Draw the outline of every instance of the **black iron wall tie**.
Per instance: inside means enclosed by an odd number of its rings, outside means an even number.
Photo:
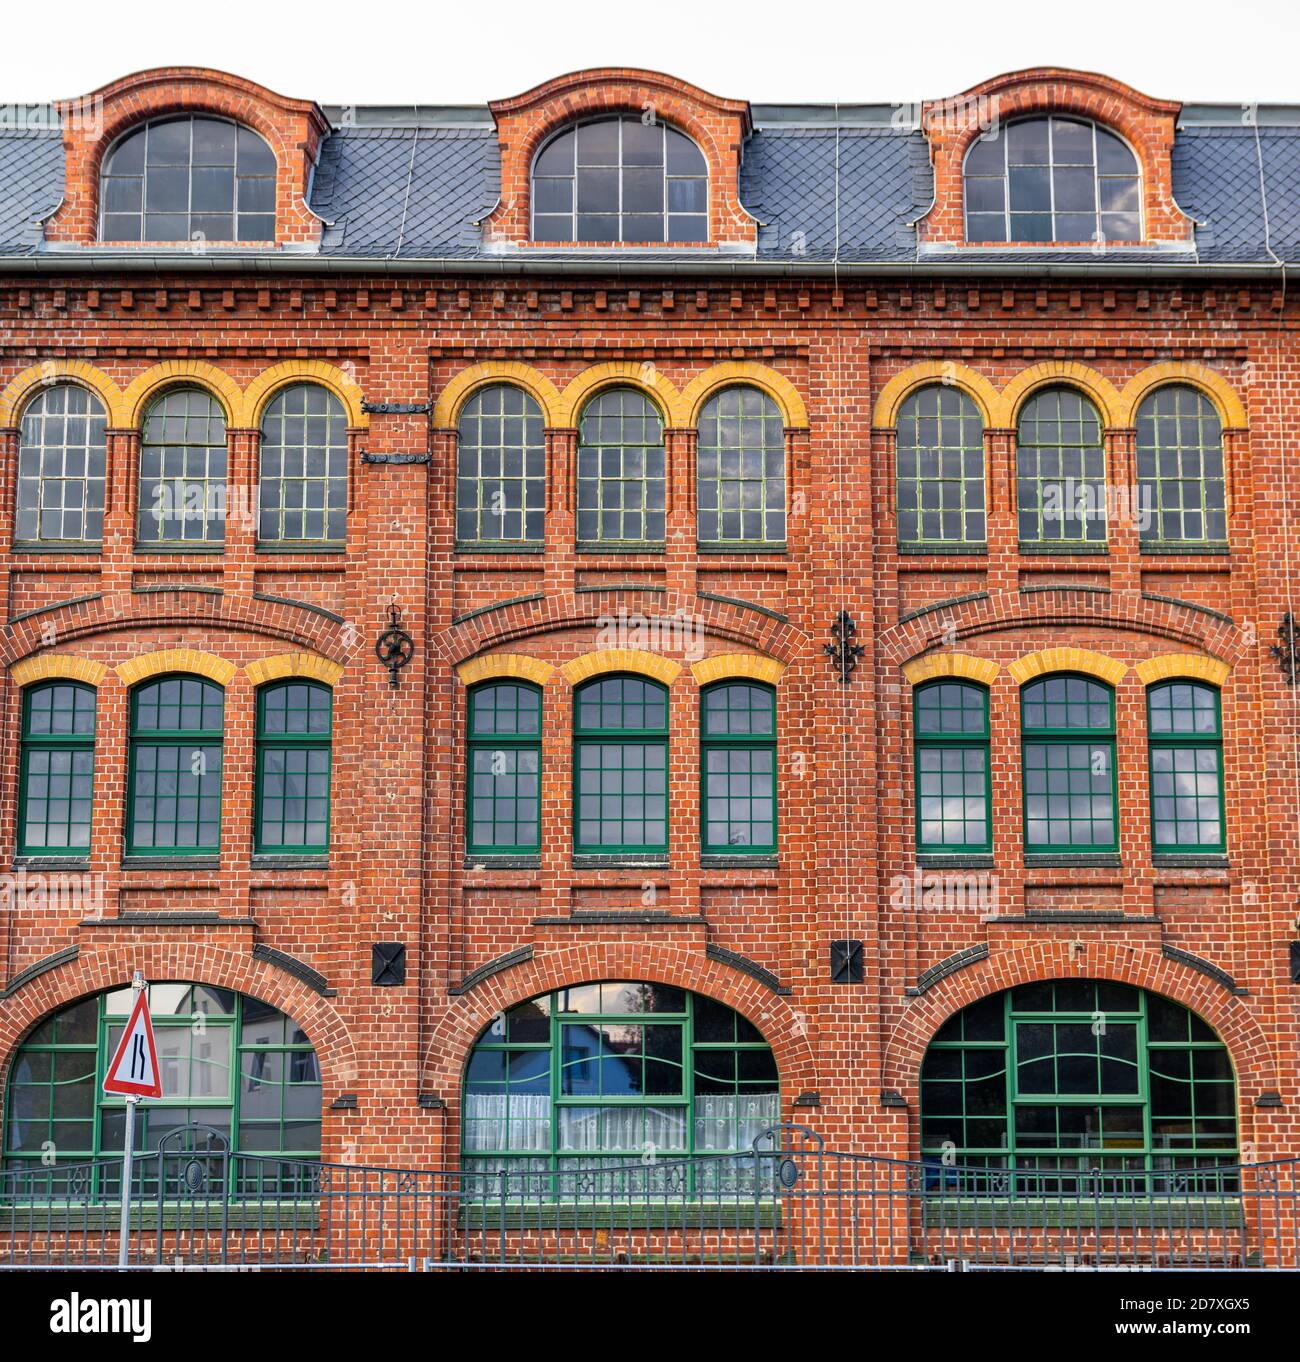
[[[375,649],[376,656],[390,671],[390,687],[397,688],[399,683],[398,674],[412,659],[414,649],[411,635],[402,628],[397,605],[394,601],[389,608],[389,628],[378,638]]]
[[[824,645],[823,651],[830,658],[841,682],[847,684],[865,650],[863,646],[853,642],[856,632],[856,623],[846,611],[840,610],[830,628],[833,642]]]
[[[1290,685],[1295,685],[1300,674],[1300,655],[1297,648],[1297,623],[1292,613],[1288,611],[1284,616],[1278,630],[1279,643],[1270,647],[1270,654],[1279,662],[1283,675]]]

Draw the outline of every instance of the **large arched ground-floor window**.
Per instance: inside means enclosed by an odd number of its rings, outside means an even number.
[[[726,1156],[751,1150],[755,1139],[780,1119],[778,1072],[772,1051],[754,1025],[724,1004],[670,985],[606,981],[565,989],[518,1004],[486,1027],[469,1057],[464,1091],[462,1157],[468,1192],[485,1196],[543,1198],[606,1192],[612,1195],[719,1192],[738,1188],[747,1176],[744,1161]]]
[[[171,1133],[196,1125],[217,1133],[212,1148],[227,1140],[231,1154],[300,1161],[319,1157],[321,1130],[321,1073],[308,1036],[286,1014],[249,996],[200,984],[168,982],[149,985],[149,1005],[154,1024],[163,1097],[139,1103],[134,1148],[147,1156]],[[16,1052],[6,1083],[4,1165],[6,1175],[20,1170],[54,1170],[43,1180],[52,1191],[60,1190],[57,1170],[121,1156],[124,1141],[125,1099],[102,1092],[101,1084],[133,1003],[130,987],[80,999],[45,1018]],[[250,1163],[238,1171],[245,1189],[277,1185],[282,1169]],[[97,1190],[106,1195],[117,1192],[116,1172],[106,1168],[96,1175]]]
[[[921,1146],[933,1187],[957,1187],[974,1192],[1072,1196],[1099,1188],[1109,1195],[1158,1195],[1162,1193],[1230,1190],[1216,1171],[1238,1163],[1235,1080],[1228,1052],[1213,1030],[1190,1010],[1160,995],[1115,982],[1073,979],[1028,983],[978,1001],[949,1018],[930,1043],[921,1071]]]

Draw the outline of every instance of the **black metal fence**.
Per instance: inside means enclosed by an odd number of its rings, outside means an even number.
[[[128,1263],[135,1268],[357,1268],[397,1270],[678,1267],[743,1269],[1300,1268],[1300,1160],[1169,1172],[1055,1171],[965,1168],[827,1151],[813,1132],[779,1126],[748,1153],[602,1164],[561,1173],[403,1170],[233,1154],[218,1133],[195,1127],[138,1159],[133,1168]],[[104,1157],[81,1164],[15,1169],[0,1175],[0,1269],[117,1265],[122,1159]]]

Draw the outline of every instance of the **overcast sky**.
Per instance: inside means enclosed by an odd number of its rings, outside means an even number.
[[[957,93],[996,73],[1048,63],[1106,72],[1152,95],[1190,102],[1300,102],[1300,0],[1129,0],[1125,3],[1000,0],[996,5],[940,0],[887,4],[768,0],[721,4],[714,0],[454,0],[402,4],[389,0],[219,0],[216,4],[182,0],[10,1],[0,50],[0,102],[32,102],[79,95],[140,67],[174,64],[214,66],[249,77],[277,91],[326,103],[476,103],[517,93],[551,76],[586,66],[633,65],[668,71],[722,95],[760,102],[901,102]]]

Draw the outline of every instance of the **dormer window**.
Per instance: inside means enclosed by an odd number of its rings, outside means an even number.
[[[975,140],[966,155],[964,170],[966,237],[968,242],[1061,243],[1134,242],[1142,240],[1141,181],[1136,156],[1124,140],[1093,121],[1053,116],[1025,119],[994,129]]]
[[[273,242],[276,235],[276,159],[270,147],[257,133],[230,120],[204,115],[184,115],[155,120],[133,129],[117,142],[105,159],[101,180],[101,241],[177,242],[195,240],[217,242]]]
[[[708,241],[708,175],[704,155],[691,139],[668,125],[628,116],[599,118],[570,125],[547,142],[534,160],[532,179],[533,240],[539,242],[635,243],[700,242]]]

